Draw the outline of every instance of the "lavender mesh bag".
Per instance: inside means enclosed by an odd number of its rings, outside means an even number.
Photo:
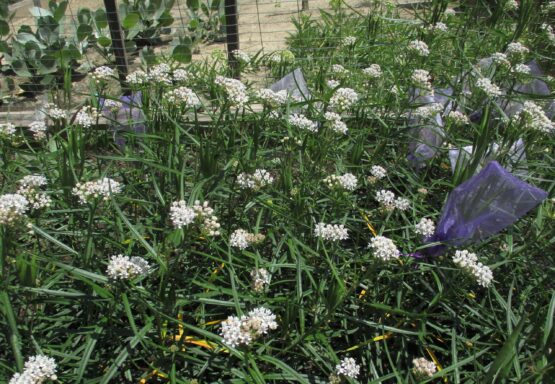
[[[122,105],[117,111],[113,111],[108,108],[104,107],[104,99],[100,99],[99,105],[100,103],[104,117],[110,121],[114,134],[114,141],[122,150],[125,145],[125,139],[121,132],[133,132],[141,134],[145,133],[145,118],[142,109],[142,94],[140,91],[127,96],[121,96],[119,99]]]
[[[282,90],[286,90],[290,96],[299,100],[309,100],[311,97],[308,87],[303,74],[299,67],[292,72],[288,74],[278,81],[270,86],[270,89],[275,92]]]
[[[460,246],[475,242],[479,242],[511,225],[547,198],[547,192],[524,182],[510,173],[495,161],[491,161],[477,174],[458,186],[451,192],[443,209],[435,234],[426,240],[427,243],[439,242],[443,244],[424,249],[424,254],[435,256],[444,252],[448,246]]]

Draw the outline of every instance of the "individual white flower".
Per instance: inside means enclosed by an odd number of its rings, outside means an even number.
[[[425,57],[429,55],[430,52],[428,47],[426,43],[422,41],[418,40],[414,40],[409,43],[409,44],[407,48],[410,52],[414,53],[419,56]]]
[[[46,104],[44,107],[45,114],[55,121],[65,119],[67,114],[64,110],[60,108],[55,105],[50,103],[51,104]]]
[[[251,58],[249,54],[243,51],[237,49],[232,51],[233,56],[239,61],[245,64],[249,64],[251,60]]]
[[[89,106],[85,106],[80,109],[76,115],[75,120],[75,124],[79,125],[85,128],[90,128],[94,124],[95,124],[99,116],[98,110],[94,107]]]
[[[50,206],[52,201],[50,197],[40,190],[40,188],[46,185],[47,181],[45,177],[40,175],[28,175],[23,178],[18,182],[19,186],[17,190],[17,193],[25,197],[27,200],[31,208],[35,209],[39,209]]]
[[[110,78],[114,78],[116,75],[115,71],[111,68],[107,66],[102,66],[96,68],[91,75],[95,81],[95,82],[100,83],[98,82],[109,80]]]
[[[126,76],[126,82],[133,85],[141,85],[147,83],[149,77],[144,71],[140,70],[136,70]]]
[[[492,97],[496,97],[501,96],[502,93],[500,88],[497,85],[493,84],[489,78],[481,78],[476,81],[476,87],[483,91],[487,96]]]
[[[349,237],[348,233],[348,229],[342,225],[326,224],[321,222],[316,225],[314,232],[316,237],[320,238],[324,240],[335,241],[345,240]]]
[[[140,257],[132,257],[121,255],[112,255],[107,268],[107,274],[109,278],[116,280],[125,280],[132,279],[138,276],[145,275],[150,269],[148,262]]]
[[[17,131],[15,125],[11,123],[7,123],[3,124],[0,124],[0,138],[12,139],[15,135]]]
[[[288,121],[290,124],[302,130],[305,130],[314,133],[318,131],[318,127],[317,123],[313,121],[308,119],[305,115],[301,114],[293,114],[289,116]]]
[[[341,120],[341,116],[338,114],[334,112],[326,112],[324,115],[325,120],[329,123],[331,130],[337,133],[346,134],[348,133],[348,129],[346,124]]]
[[[229,244],[230,242],[230,246],[238,248],[242,250],[246,249],[250,244],[248,238],[250,234],[249,232],[243,229],[237,229],[231,234]]]
[[[256,96],[260,99],[266,104],[272,107],[278,107],[283,105],[287,103],[287,90],[282,90],[275,92],[270,89],[261,89],[257,91]]]
[[[426,218],[422,218],[415,226],[415,232],[420,235],[426,238],[431,236],[434,234],[435,230],[435,226],[434,222],[430,219]]]
[[[251,283],[252,289],[256,292],[263,292],[265,288],[269,285],[270,281],[270,274],[266,269],[262,268],[256,268],[251,271],[250,275],[252,280]]]
[[[525,55],[529,52],[529,48],[528,48],[519,42],[511,42],[513,43],[509,43],[506,49],[506,53],[508,57],[515,58],[520,58]]]
[[[341,65],[339,64],[333,64],[331,67],[331,72],[335,74],[340,75],[347,74],[349,71]]]
[[[349,88],[340,88],[335,91],[329,102],[330,108],[340,111],[343,111],[349,108],[358,101],[358,94],[353,89]]]
[[[278,325],[276,321],[276,316],[268,309],[261,307],[252,310],[247,314],[240,317],[234,316],[229,316],[221,325],[221,336],[222,334],[224,344],[234,347],[251,344],[252,341],[265,334],[270,330],[277,329]]]
[[[367,76],[373,79],[375,79],[380,78],[383,74],[380,65],[376,64],[372,64],[368,67],[362,70],[362,72]]]
[[[437,369],[433,362],[421,357],[422,358],[417,358],[412,360],[413,366],[412,370],[414,375],[421,379],[432,377],[435,373]]]
[[[331,189],[342,189],[348,191],[354,191],[357,187],[358,179],[351,173],[346,173],[342,175],[331,175],[327,177],[323,180],[326,185]]]
[[[42,355],[37,355],[29,358],[25,363],[23,372],[14,374],[8,384],[43,384],[47,380],[57,380],[56,372],[57,368],[57,364],[53,358]]]
[[[341,43],[342,43],[343,46],[352,46],[356,43],[357,39],[355,36],[347,36],[343,38]]]
[[[120,193],[122,189],[122,185],[118,182],[109,178],[105,177],[96,181],[91,181],[83,183],[77,183],[71,192],[79,198],[80,202],[84,204],[93,199],[100,198],[104,200],[108,200],[111,195]]]
[[[447,119],[453,123],[455,125],[462,126],[470,123],[470,121],[467,115],[459,111],[453,110],[447,114]]]
[[[183,104],[187,108],[198,108],[201,104],[201,102],[197,95],[189,88],[182,86],[168,92],[164,95],[169,104]]]
[[[253,174],[243,173],[239,174],[237,178],[237,183],[241,189],[249,189],[257,191],[262,188],[272,184],[274,182],[274,178],[267,170],[263,169],[256,169]]]
[[[525,101],[522,110],[517,113],[514,117],[515,121],[519,121],[525,129],[536,130],[545,133],[550,133],[555,132],[555,126],[551,120],[547,116],[540,106],[531,101]]]
[[[382,236],[375,236],[369,241],[368,248],[372,250],[374,256],[383,261],[388,261],[392,259],[396,259],[400,257],[400,252],[392,240],[386,237]]]
[[[335,374],[338,376],[347,378],[356,379],[360,372],[360,366],[357,364],[355,359],[350,357],[346,357],[341,360],[339,364],[336,365],[335,370]]]
[[[419,88],[430,91],[432,90],[431,77],[428,71],[427,70],[419,69],[415,69],[412,74],[411,77],[412,84]]]
[[[187,70],[182,68],[178,68],[173,71],[172,77],[174,81],[179,82],[186,82],[190,81],[193,77],[191,73]]]
[[[35,140],[42,140],[46,138],[47,126],[45,122],[41,120],[42,121],[33,121],[33,122],[29,124],[29,129],[32,133]]]
[[[198,199],[193,204],[192,208],[196,214],[196,218],[201,222],[200,228],[203,233],[209,236],[220,236],[220,225],[218,219],[214,214],[214,209],[209,206],[209,202],[205,201],[201,203]]]
[[[27,199],[23,196],[19,194],[5,194],[0,196],[0,224],[7,225],[11,225],[16,223],[20,221],[26,217],[26,212],[29,207],[29,203]]]
[[[215,84],[223,88],[225,91],[232,106],[238,107],[242,107],[248,103],[249,99],[246,91],[246,87],[243,83],[236,79],[228,78],[218,75],[215,80]]]
[[[194,222],[196,218],[196,213],[192,208],[187,205],[186,201],[181,200],[173,202],[170,208],[170,218],[175,228],[182,228]]]

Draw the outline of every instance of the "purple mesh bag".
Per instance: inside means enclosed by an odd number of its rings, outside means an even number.
[[[104,103],[105,99],[100,99],[99,103],[104,117],[110,121],[114,132],[114,141],[119,147],[123,149],[126,142],[124,137],[120,132],[134,132],[142,135],[145,131],[145,118],[142,109],[142,94],[140,91],[127,96],[121,96],[119,100],[122,104],[121,108],[115,112],[104,107]]]
[[[491,161],[477,174],[458,186],[451,192],[443,209],[441,218],[437,226],[436,232],[430,238],[426,239],[426,243],[439,242],[443,244],[424,249],[424,253],[431,256],[436,256],[442,254],[448,246],[459,246],[482,241],[488,237],[499,232],[515,222],[547,198],[547,192],[526,183],[513,175],[505,169],[496,161]]]

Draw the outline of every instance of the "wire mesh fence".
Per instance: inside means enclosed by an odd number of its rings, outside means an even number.
[[[32,118],[29,111],[33,111],[38,103],[48,103],[49,92],[70,82],[75,95],[87,96],[90,91],[88,85],[91,71],[100,66],[107,65],[118,70],[122,81],[129,72],[144,66],[145,62],[162,58],[184,63],[199,61],[215,54],[238,49],[250,55],[270,54],[288,49],[288,37],[299,31],[302,25],[326,17],[334,5],[326,0],[77,0],[62,1],[24,0],[2,5],[0,11],[0,65],[2,76],[0,83],[1,121],[9,118],[12,123],[24,125]],[[345,25],[345,31],[340,30],[326,37],[325,44],[322,36],[312,35],[302,36],[306,52],[313,51],[322,56],[336,49],[355,28],[368,28],[361,25]],[[344,4],[346,12],[367,14],[375,3],[371,1],[345,0]],[[269,82],[267,71],[259,71],[248,75],[256,80]],[[425,6],[425,2],[416,1],[396,6]],[[308,53],[303,59],[311,60]],[[407,23],[412,16],[407,14]]]

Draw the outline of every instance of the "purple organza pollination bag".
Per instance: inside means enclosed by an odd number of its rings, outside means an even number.
[[[547,198],[547,192],[526,183],[513,175],[505,169],[496,161],[491,161],[477,174],[458,186],[451,192],[443,209],[435,234],[426,240],[427,243],[438,242],[443,243],[423,250],[426,255],[437,256],[444,252],[448,246],[461,246],[471,243],[481,241],[511,225]]]
[[[145,134],[145,117],[142,108],[142,92],[137,92],[130,95],[124,95],[120,97],[121,106],[118,110],[113,111],[105,107],[105,100],[101,98],[99,103],[102,109],[103,116],[110,121],[114,134],[114,141],[122,150],[125,146],[126,142],[123,132],[132,132],[140,134]]]

